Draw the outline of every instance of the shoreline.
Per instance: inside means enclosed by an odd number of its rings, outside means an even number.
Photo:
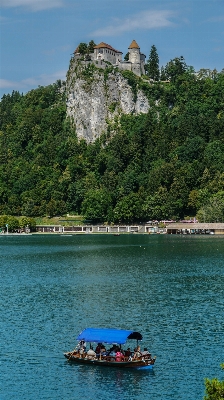
[[[158,225],[109,225],[84,225],[74,226],[52,225],[36,225],[36,231],[32,232],[28,226],[24,232],[11,232],[3,231],[0,235],[4,236],[11,235],[17,236],[47,234],[65,236],[92,234],[104,234],[116,236],[138,234],[153,234],[151,235],[159,234],[196,235],[213,235],[215,234],[224,235],[224,223],[170,223],[163,227],[159,227]]]

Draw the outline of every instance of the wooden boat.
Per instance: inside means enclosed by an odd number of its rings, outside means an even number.
[[[98,345],[111,344],[121,349],[121,345],[125,344],[128,339],[136,339],[138,347],[138,341],[142,339],[142,335],[138,332],[131,330],[110,329],[90,328],[86,328],[81,332],[77,338],[79,342],[78,346],[73,351],[64,353],[64,355],[69,361],[84,364],[88,364],[109,367],[127,368],[144,369],[152,369],[155,363],[156,357],[151,358],[151,354],[141,355],[136,356],[132,351],[132,354],[127,356],[122,356],[122,359],[113,355],[108,354],[108,352],[100,353],[95,353],[92,349],[92,343],[98,343]],[[86,343],[90,343],[90,349],[88,352],[86,348]]]

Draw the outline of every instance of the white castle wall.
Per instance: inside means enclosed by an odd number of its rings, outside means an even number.
[[[88,56],[94,63],[98,63],[102,68],[105,68],[105,62],[110,62],[112,65],[117,67],[122,70],[126,70],[131,71],[138,76],[145,74],[145,67],[144,69],[145,61],[145,55],[141,53],[139,48],[133,48],[129,49],[129,61],[122,61],[122,53],[113,51],[113,50],[105,48],[98,48],[94,49],[94,53],[92,53]],[[84,58],[81,56],[77,52],[74,57],[78,60]]]
[[[94,60],[102,60],[110,62],[112,64],[116,64],[118,61],[119,59],[121,62],[122,58],[122,53],[118,53],[113,51],[113,50],[102,48],[100,49],[95,49],[93,55]]]

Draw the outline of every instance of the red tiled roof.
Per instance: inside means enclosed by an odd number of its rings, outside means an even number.
[[[102,42],[101,43],[95,46],[94,45],[94,49],[106,48],[113,51],[117,53],[122,53],[122,52],[115,49],[113,47],[106,43]]]

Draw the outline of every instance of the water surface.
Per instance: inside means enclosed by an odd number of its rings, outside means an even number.
[[[88,235],[64,235],[0,236],[0,278],[1,286],[0,309],[0,373],[1,379],[0,400],[61,399],[108,399],[203,400],[205,377],[223,379],[220,363],[224,361],[223,342],[224,324],[223,320],[224,290],[224,238],[217,236],[135,235]],[[147,346],[157,358],[154,372],[112,369],[70,364],[63,356],[63,352],[74,349],[76,335],[86,327],[111,327],[138,330],[143,334],[142,347]]]

